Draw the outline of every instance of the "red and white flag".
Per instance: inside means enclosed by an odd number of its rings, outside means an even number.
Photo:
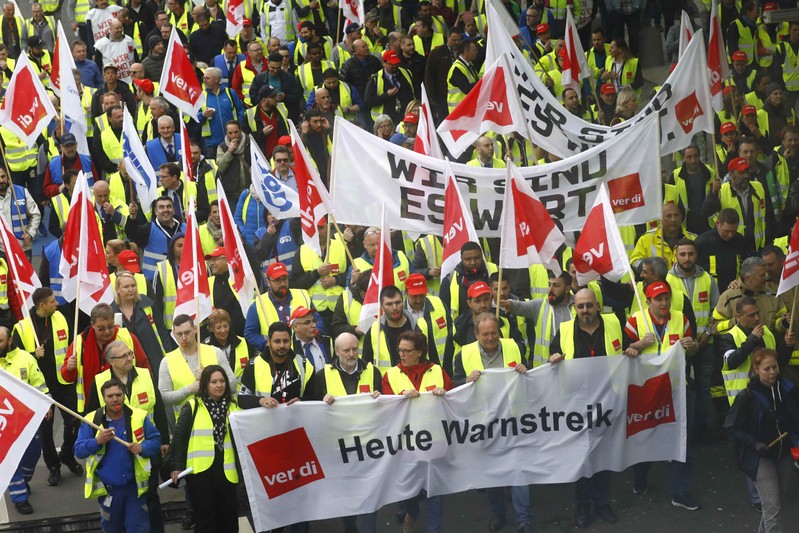
[[[181,158],[181,162],[184,173],[190,182],[194,182],[197,180],[193,170],[191,153],[190,140],[184,119],[182,111],[180,111],[179,114],[180,127],[181,143],[181,148],[180,152]]]
[[[288,120],[292,142],[292,149],[295,161],[294,172],[298,191],[300,207],[300,218],[303,242],[322,257],[321,246],[319,242],[318,223],[328,214],[332,211],[332,202],[328,192],[321,180],[313,161],[306,149],[292,121]]]
[[[236,294],[244,315],[246,316],[248,309],[255,296],[256,284],[256,278],[247,257],[238,228],[234,219],[234,215],[223,188],[221,181],[217,180],[217,187],[221,227],[225,252],[230,278],[233,284],[233,289]]]
[[[27,55],[23,53],[19,57],[5,93],[5,97],[0,108],[0,124],[24,141],[28,147],[33,147],[39,135],[50,123],[57,114],[42,83],[33,69]]]
[[[444,279],[457,265],[460,261],[460,254],[462,246],[468,242],[480,242],[474,226],[472,212],[466,204],[460,191],[448,160],[445,160],[445,172],[447,179],[445,187],[444,210],[444,233],[442,239],[443,250],[440,279]]]
[[[426,90],[424,84],[421,85],[421,102],[419,112],[419,117],[417,130],[417,134],[414,141],[413,151],[422,154],[441,159],[445,158],[444,157],[435,128],[435,124]]]
[[[358,325],[361,330],[366,332],[378,317],[380,309],[380,302],[379,297],[384,287],[393,286],[394,282],[393,255],[390,236],[390,229],[387,223],[386,210],[384,203],[381,216],[381,226],[380,240],[374,262],[368,287],[364,296]]]
[[[503,53],[486,71],[484,75],[466,96],[446,118],[437,129],[440,137],[454,156],[459,156],[474,143],[481,133],[491,131],[502,135],[518,132],[528,137],[524,116],[514,84],[513,71],[508,62],[507,56]]]
[[[571,87],[580,94],[580,84],[582,80],[589,77],[592,74],[588,67],[586,56],[583,50],[582,46],[573,17],[571,9],[567,7],[567,16],[564,40],[565,45],[562,54],[563,61],[562,68],[562,87]]]
[[[51,72],[51,86],[53,90],[60,98],[61,113],[63,114],[67,131],[75,135],[78,145],[78,152],[85,155],[89,155],[86,117],[82,102],[82,95],[79,91],[72,70],[76,68],[64,30],[59,19],[57,26],[57,36]]]
[[[614,281],[619,281],[630,269],[630,265],[612,208],[606,186],[603,182],[599,188],[594,204],[586,219],[583,230],[574,248],[573,260],[577,273],[578,284],[583,285],[602,276]]]
[[[507,173],[501,219],[500,267],[527,269],[532,264],[541,264],[558,275],[562,272],[555,254],[565,241],[564,236],[530,185],[522,178],[513,162],[507,159]]]
[[[686,11],[682,11],[681,18],[681,22],[679,39],[678,58],[681,58],[694,34],[693,25],[690,17]]]
[[[159,86],[162,96],[179,109],[199,122],[197,115],[205,100],[205,94],[197,76],[174,26],[171,33]]]
[[[64,230],[61,261],[59,267],[59,272],[63,278],[62,295],[68,302],[78,298],[79,309],[89,314],[97,303],[112,303],[113,297],[109,276],[104,254],[105,250],[103,243],[92,194],[85,175],[82,171],[78,176],[72,195],[69,212]]]
[[[53,402],[51,398],[8,372],[0,371],[0,425],[2,438],[0,438],[0,490],[5,492],[11,479],[15,472],[24,453],[37,432],[42,421]]]
[[[236,37],[243,28],[243,20],[245,16],[244,4],[245,0],[227,0],[226,15],[226,30],[229,37],[232,38]]]
[[[730,70],[726,52],[724,37],[722,33],[720,19],[718,15],[717,1],[713,0],[710,20],[709,39],[707,53],[707,67],[710,86],[711,102],[713,107],[716,112],[720,112],[723,108],[723,89],[724,81],[730,78]]]
[[[343,0],[340,2],[342,13],[348,22],[352,23],[356,23],[363,26],[365,22],[365,15],[363,7],[362,0]]]
[[[782,270],[779,285],[777,291],[777,297],[782,294],[799,285],[799,221],[798,219],[792,231],[789,245]]]
[[[176,302],[174,316],[185,314],[191,316],[197,325],[210,315],[212,311],[210,291],[206,263],[199,234],[199,230],[195,212],[194,198],[191,196],[187,212],[185,235],[183,250],[178,272]]]
[[[34,290],[42,286],[36,271],[25,254],[19,242],[9,227],[4,217],[0,217],[0,239],[6,254],[6,258],[7,262],[10,267],[12,276],[15,284],[16,292],[23,314],[27,315],[28,311],[33,305],[31,297]]]

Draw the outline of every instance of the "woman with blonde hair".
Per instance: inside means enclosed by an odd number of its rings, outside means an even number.
[[[204,339],[204,343],[217,347],[225,353],[232,368],[237,378],[241,376],[253,353],[243,337],[231,333],[231,318],[229,313],[223,309],[215,309],[209,316],[207,320],[207,329],[210,335]]]
[[[629,86],[624,86],[618,94],[616,104],[616,113],[610,123],[610,126],[614,126],[624,121],[632,118],[636,113],[638,105],[638,97],[634,90]]]

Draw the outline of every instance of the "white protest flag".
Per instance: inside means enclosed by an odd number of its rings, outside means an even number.
[[[581,94],[580,85],[582,80],[591,76],[587,61],[574,20],[571,8],[567,7],[567,16],[564,40],[562,72],[562,79],[561,83],[564,88],[569,87]]]
[[[394,284],[393,256],[390,237],[390,229],[386,222],[386,209],[384,204],[382,212],[380,239],[375,257],[367,290],[364,296],[358,325],[361,330],[366,332],[378,317],[380,309],[380,303],[379,298],[383,288]]]
[[[365,15],[363,7],[362,0],[342,0],[340,4],[343,16],[350,23],[355,23],[363,26],[365,22]]]
[[[245,17],[245,0],[226,0],[226,7],[225,15],[226,19],[226,32],[230,38],[235,38],[243,28],[243,20]]]
[[[300,402],[292,406],[280,405],[266,416],[260,409],[240,410],[229,416],[257,531],[274,530],[287,524],[369,513],[391,503],[416,497],[422,489],[435,496],[482,488],[570,483],[602,471],[620,472],[641,461],[685,461],[687,432],[684,348],[678,341],[661,356],[632,359],[625,357],[584,357],[541,366],[520,375],[510,368],[483,370],[479,380],[453,389],[440,398],[423,390],[418,398],[408,402],[403,396],[383,395],[375,400],[365,395],[341,396],[331,406],[321,402]],[[464,531],[479,531],[482,526],[475,526]]]
[[[217,188],[220,218],[220,223],[223,239],[223,246],[228,264],[228,270],[233,290],[236,294],[243,313],[245,317],[255,294],[257,281],[247,257],[240,233],[234,219],[234,212],[229,203],[220,180],[217,180]]]
[[[78,90],[72,70],[76,68],[72,54],[60,20],[57,24],[57,41],[54,55],[51,78],[51,85],[56,93],[60,98],[60,106],[66,125],[66,130],[75,135],[78,145],[78,152],[85,155],[89,155],[89,149],[86,135],[88,131],[85,112],[81,100],[82,95]],[[59,79],[58,90],[53,82],[53,76]]]
[[[176,304],[174,312],[174,316],[185,314],[194,318],[196,325],[205,320],[212,313],[211,297],[208,279],[207,268],[203,252],[195,210],[195,201],[191,196],[187,212],[184,245],[176,282]]]
[[[205,101],[205,94],[192,66],[182,42],[178,36],[176,27],[173,26],[171,32],[159,85],[160,94],[171,103],[198,122],[198,113]]]
[[[519,174],[515,164],[508,158],[502,217],[501,221],[500,266],[506,268],[517,268],[526,269],[532,264],[541,264],[558,275],[562,272],[556,254],[561,245],[565,242],[565,238],[534,191]]]
[[[78,308],[87,314],[99,303],[111,303],[113,298],[107,266],[105,259],[102,237],[94,205],[93,196],[84,173],[80,171],[73,191],[66,223],[64,228],[61,261],[59,265],[59,272],[63,278],[62,287],[62,296],[68,301],[74,301],[80,291]]]
[[[584,287],[588,282],[603,276],[613,281],[619,281],[630,269],[630,265],[606,188],[602,185],[591,210],[586,219],[585,226],[574,247],[573,259],[576,270],[578,284]]]
[[[467,149],[471,147],[479,135],[488,131],[503,135],[518,132],[528,137],[524,115],[514,85],[510,81],[513,71],[505,54],[501,54],[499,58],[486,70],[484,75],[466,96],[441,123],[437,130],[442,140],[453,155],[459,156]]]
[[[34,268],[24,252],[18,240],[14,235],[4,217],[0,217],[0,241],[5,252],[7,264],[10,268],[17,295],[23,314],[27,316],[28,311],[33,305],[32,296],[33,290],[43,286]]]
[[[183,112],[179,110],[180,136],[180,160],[182,169],[187,179],[191,182],[196,182],[197,178],[194,174],[192,160],[190,139],[184,118]]]
[[[18,58],[11,78],[6,89],[4,98],[0,107],[0,124],[23,141],[29,147],[33,147],[38,137],[56,115],[55,109],[42,83],[33,69],[27,54],[23,53]]]
[[[472,218],[472,214],[462,196],[448,160],[445,160],[444,170],[446,178],[444,201],[443,235],[442,242],[442,262],[440,266],[441,271],[439,279],[443,279],[460,263],[460,252],[463,245],[468,242],[479,242]]]
[[[421,99],[417,129],[417,134],[414,141],[413,150],[418,153],[435,157],[439,159],[443,159],[444,155],[441,149],[437,132],[436,133],[435,123],[424,83],[421,86]]]
[[[307,151],[292,121],[288,120],[292,142],[292,151],[294,155],[294,172],[298,190],[302,234],[304,243],[317,253],[321,258],[322,254],[318,229],[319,223],[328,213],[332,212],[332,204],[327,190],[322,182],[315,165]]]
[[[681,16],[681,22],[679,39],[678,58],[681,58],[687,49],[688,45],[694,34],[692,22],[690,17],[687,12],[683,10]]]
[[[486,12],[490,5],[496,15],[493,22],[496,29],[499,30],[496,24],[499,24],[504,32],[513,37],[520,34],[520,29],[518,24],[512,18],[509,11],[501,0],[485,0],[485,4]]]
[[[689,145],[694,135],[701,131],[712,132],[714,127],[708,90],[707,62],[701,30],[696,31],[697,38],[692,39],[677,66],[652,100],[643,107],[636,116],[613,127],[608,127],[589,123],[566,110],[558,99],[554,97],[535,72],[501,24],[491,22],[500,16],[491,2],[486,2],[486,11],[489,30],[487,39],[486,64],[491,64],[503,53],[508,54],[514,72],[509,81],[515,88],[525,113],[528,137],[535,145],[562,158],[568,158],[605,142],[609,139],[637,126],[653,113],[661,116],[661,154],[668,155]]]
[[[723,108],[723,88],[724,82],[730,78],[731,74],[726,52],[724,36],[721,29],[721,24],[716,0],[713,0],[710,21],[709,40],[707,54],[707,60],[708,72],[713,109],[719,113]]]
[[[277,220],[300,217],[300,205],[298,193],[275,177],[270,169],[270,165],[260,149],[250,135],[251,169],[251,178],[254,191],[257,198]]]
[[[11,479],[15,472],[23,455],[36,434],[43,419],[53,402],[52,398],[26,383],[18,379],[10,373],[0,370],[0,425],[2,438],[0,438],[0,490],[5,492]]]
[[[787,253],[784,262],[777,291],[777,297],[782,294],[799,285],[799,221],[798,219],[793,228]]]
[[[385,204],[391,229],[423,234],[444,235],[442,210],[446,180],[445,162],[384,141],[337,116],[335,126],[331,177],[334,212],[339,223],[371,226],[381,216],[380,207]],[[581,231],[589,206],[593,203],[599,183],[607,183],[620,226],[647,223],[662,208],[662,188],[658,149],[658,128],[656,115],[650,115],[635,128],[570,158],[543,165],[518,168],[520,175],[527,181],[564,232]],[[503,187],[506,171],[451,163],[466,205],[470,207],[475,228],[479,237],[500,237],[499,222],[503,208]]]
[[[154,169],[145,151],[140,138],[129,111],[124,107],[122,139],[122,147],[125,169],[136,188],[138,198],[143,209],[148,210],[157,196],[158,184]]]

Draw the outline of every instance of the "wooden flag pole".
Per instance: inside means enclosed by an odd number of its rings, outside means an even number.
[[[331,220],[337,232],[342,235],[342,241],[343,239],[343,233],[340,228],[334,216],[329,212],[330,221]],[[348,246],[346,246],[346,241],[344,245],[345,252],[352,266],[354,266],[354,260]]]
[[[60,409],[65,412],[87,424],[96,430],[101,431],[106,428],[101,427],[95,424],[90,420],[58,402],[53,400],[52,404]],[[125,446],[129,447],[132,443],[123,440],[116,436],[112,439]]]
[[[497,286],[496,305],[496,316],[498,320],[500,316],[500,294],[502,285],[503,275],[503,268],[500,264],[498,271],[498,282]]]
[[[783,432],[778,438],[771,442],[768,446],[768,448],[771,448],[783,440],[788,436],[788,432]]]
[[[790,334],[793,333],[793,329],[794,319],[796,313],[797,301],[797,294],[799,294],[799,287],[794,287],[794,293],[792,302],[791,313],[791,317],[788,330],[787,332]]]
[[[643,306],[643,304],[635,282],[634,277],[632,274],[632,270],[630,270],[630,277],[629,282],[631,286],[640,309],[645,317],[646,315],[647,308]],[[646,319],[645,324],[649,333],[654,333],[651,326],[649,321]]]

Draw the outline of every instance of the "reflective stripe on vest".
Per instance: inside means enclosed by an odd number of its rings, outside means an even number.
[[[376,85],[376,95],[382,95],[385,93],[385,85],[384,70],[380,69],[373,77]],[[414,87],[410,73],[405,69],[401,67],[397,67],[399,72],[404,79],[403,82],[408,84],[409,87]],[[381,104],[371,108],[370,113],[373,121],[377,119],[379,115],[383,114],[384,106]]]
[[[656,342],[641,351],[641,354],[661,354],[661,345],[664,344],[668,347],[679,341],[684,335],[684,316],[681,312],[670,310],[670,314],[669,319],[663,334],[663,338],[659,339],[650,317],[648,310],[636,312],[634,315],[636,322],[638,338],[641,339],[650,331],[655,333]]]
[[[84,374],[82,349],[83,335],[81,334],[75,338],[73,349],[73,353],[76,354],[77,370],[76,393],[77,391],[77,410],[79,413],[84,411],[86,402],[85,391],[85,378]],[[118,328],[115,339],[113,340],[122,340],[128,346],[131,351],[135,348],[129,331],[125,328]]]
[[[738,29],[738,49],[746,53],[747,55],[747,64],[757,63],[756,58],[756,51],[757,39],[750,28],[744,25],[740,19],[736,19],[734,22]],[[732,64],[731,53],[728,58],[729,62]]]
[[[749,380],[749,371],[751,367],[751,360],[748,355],[741,364],[733,370],[729,368],[727,362],[726,354],[723,354],[723,360],[722,375],[730,406],[739,392],[747,387]],[[736,348],[740,348],[747,339],[747,335],[736,325],[727,332],[733,337]],[[766,348],[774,350],[776,345],[775,339],[772,333],[768,328],[764,326],[764,333],[762,339]]]
[[[430,335],[432,335],[437,354],[440,361],[443,361],[446,349],[446,344],[451,334],[447,317],[447,312],[440,298],[428,294],[425,301],[431,303],[432,309],[417,321],[417,326],[425,336],[429,347],[430,343]]]
[[[270,397],[273,385],[273,379],[269,363],[263,357],[259,356],[255,358],[254,369],[254,382],[255,390],[251,393],[259,398],[266,397]],[[301,389],[300,396],[303,396],[308,382],[313,374],[313,366],[310,361],[304,360],[301,355],[297,355],[292,359],[295,369],[301,377]]]
[[[783,79],[786,89],[790,91],[799,91],[799,54],[795,53],[792,47],[788,42],[784,42],[782,45],[785,57],[785,60],[782,66]]]
[[[346,396],[347,393],[340,375],[340,371],[329,364],[324,365],[324,374],[327,393],[335,397]],[[370,393],[373,391],[374,381],[374,366],[370,363],[366,363],[365,367],[360,374],[355,394]]]
[[[184,356],[179,348],[178,348],[166,354],[165,358],[172,383],[173,390],[177,391],[195,382],[196,378]],[[210,365],[217,365],[218,363],[216,348],[206,344],[199,344],[199,365],[204,368]],[[187,398],[177,403],[172,405],[173,415],[177,421],[181,409],[188,399]]]
[[[468,376],[474,370],[480,371],[484,370],[484,367],[481,356],[478,342],[474,342],[463,347],[459,356],[466,375]],[[503,367],[513,368],[522,363],[520,351],[517,344],[511,339],[499,339],[502,350]]]
[[[257,304],[256,306],[262,335],[266,336],[270,325],[274,322],[281,321],[281,318],[270,297],[268,292],[260,296],[261,303]],[[290,294],[289,309],[286,313],[287,318],[293,310],[301,306],[311,309],[312,307],[308,294],[305,290],[297,289],[290,289]],[[265,317],[263,313],[267,313]]]
[[[214,425],[204,402],[194,398],[189,401],[192,411],[196,408],[196,413],[187,445],[186,468],[194,468],[194,473],[200,473],[209,469],[213,464],[215,457]],[[231,430],[229,426],[229,418],[225,417],[226,430],[223,442],[223,470],[228,481],[235,484],[239,481],[236,465],[235,454],[231,439]],[[228,414],[238,410],[237,404],[230,402],[228,406]]]
[[[533,368],[540,366],[547,363],[550,353],[550,346],[551,340],[554,334],[554,316],[553,309],[548,300],[544,300],[539,312],[537,321],[535,327],[535,340],[533,348],[533,355],[532,364]],[[571,316],[575,315],[571,305],[569,308]]]
[[[49,322],[50,335],[53,340],[54,350],[55,367],[58,371],[62,367],[69,345],[69,329],[67,321],[59,311],[57,311],[49,317]],[[36,336],[34,330],[31,318],[27,317],[14,326],[14,330],[18,335],[22,343],[22,348],[29,353],[33,354],[37,346]],[[60,372],[56,372],[59,382],[64,383]]]
[[[622,354],[622,334],[620,322],[614,314],[609,313],[601,315],[604,326],[604,344],[606,354],[610,356]],[[561,352],[565,359],[573,359],[575,355],[574,332],[575,324],[575,320],[561,323],[559,331],[560,337]]]
[[[710,305],[711,277],[707,272],[703,272],[702,276],[698,278],[694,278],[694,286],[693,294],[687,295],[685,281],[671,273],[667,274],[666,281],[672,289],[673,293],[672,300],[682,300],[678,293],[688,296],[691,301],[696,320],[697,329],[702,331],[695,332],[698,334],[706,330],[710,320],[712,310]]]
[[[450,78],[455,71],[460,71],[467,79],[469,83],[474,84],[477,82],[477,78],[460,57],[455,61],[454,61],[447,75],[447,103],[450,114],[460,102],[465,99],[466,95],[460,88],[450,83]]]
[[[321,277],[307,290],[311,298],[312,305],[320,312],[329,310],[334,311],[337,300],[344,290],[339,284],[326,289],[321,285]],[[338,238],[330,240],[330,249],[325,261],[332,266],[330,276],[335,276],[346,271],[347,265],[347,259],[344,246]],[[304,272],[313,272],[324,263],[312,248],[306,245],[302,245],[300,249],[300,263]]]
[[[765,212],[765,195],[763,187],[759,182],[753,181],[749,181],[755,193],[750,195],[752,202],[754,229],[753,233],[756,249],[762,249],[765,245],[765,235],[766,231]],[[722,185],[720,192],[721,209],[730,208],[735,209],[739,216],[740,223],[738,227],[738,233],[744,235],[746,230],[745,224],[745,220],[738,196],[733,193],[731,184],[727,182]]]
[[[136,367],[136,377],[131,384],[130,382],[125,386],[131,389],[130,398],[126,392],[124,403],[129,406],[144,410],[152,423],[156,404],[155,388],[153,380],[149,370]],[[95,387],[99,398],[103,397],[101,390],[103,384],[112,377],[110,368],[96,375],[94,379]]]
[[[403,391],[408,390],[417,390],[406,374],[397,366],[393,366],[387,371],[388,381],[394,394],[399,394]],[[432,391],[436,388],[444,388],[443,370],[441,366],[435,364],[425,371],[419,389],[420,392]]]

